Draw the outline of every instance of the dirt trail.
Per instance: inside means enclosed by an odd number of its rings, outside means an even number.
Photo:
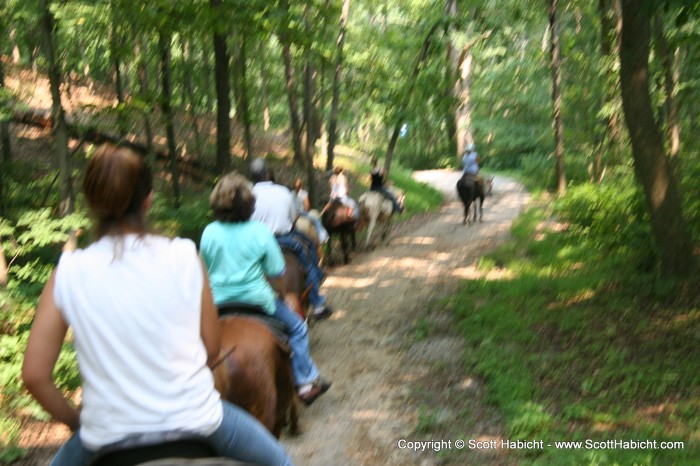
[[[331,269],[324,288],[335,311],[329,320],[317,323],[310,329],[312,353],[323,375],[334,383],[332,388],[311,407],[301,409],[301,435],[296,437],[283,436],[283,442],[298,466],[364,465],[509,464],[512,460],[492,453],[461,451],[415,453],[398,447],[399,440],[417,441],[498,438],[501,432],[500,419],[482,403],[484,389],[477,380],[465,373],[461,363],[463,348],[460,338],[453,333],[451,314],[430,304],[454,292],[460,281],[477,275],[474,265],[475,260],[507,237],[512,220],[520,213],[529,198],[521,186],[509,179],[498,177],[494,180],[493,195],[486,199],[483,224],[461,226],[462,208],[455,198],[455,184],[459,174],[451,171],[417,172],[416,178],[444,190],[446,202],[439,212],[421,217],[395,229],[388,244],[369,252],[360,250],[349,265]],[[21,446],[31,449],[28,455],[16,465],[46,465],[56,449],[67,437],[67,429],[55,423],[33,422],[23,428]],[[420,412],[427,407],[438,411],[426,433],[415,433],[422,422]]]
[[[455,184],[459,174],[448,171],[417,172],[416,178],[444,190],[447,201],[440,211],[423,219],[418,227],[410,231],[394,233],[388,245],[357,254],[349,265],[332,269],[323,287],[336,311],[329,320],[314,325],[310,330],[312,353],[323,375],[334,383],[330,391],[311,407],[303,411],[301,419],[302,435],[296,438],[285,437],[283,441],[297,465],[374,465],[443,464],[447,461],[463,461],[431,451],[419,454],[397,447],[400,439],[420,441],[441,439],[427,434],[415,435],[423,400],[446,396],[446,405],[437,416],[446,418],[439,423],[446,436],[443,441],[500,435],[498,422],[488,418],[475,421],[471,432],[450,432],[450,419],[456,415],[455,409],[470,411],[481,410],[479,383],[464,374],[459,362],[463,349],[459,338],[450,334],[450,315],[429,315],[431,301],[450,294],[459,281],[475,275],[474,261],[488,250],[506,238],[513,219],[519,214],[529,198],[519,184],[498,176],[494,181],[493,195],[486,199],[483,224],[461,226],[462,207],[455,198]],[[507,462],[506,458],[482,457],[479,462],[500,463]],[[426,338],[415,338],[422,325],[431,330]]]

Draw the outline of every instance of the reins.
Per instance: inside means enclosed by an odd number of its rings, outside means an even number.
[[[210,369],[213,370],[225,360],[236,348],[235,344],[232,348],[218,358],[214,364],[210,366]]]

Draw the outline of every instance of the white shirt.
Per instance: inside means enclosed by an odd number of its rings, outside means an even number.
[[[464,174],[473,174],[473,175],[477,174],[479,170],[479,166],[477,160],[477,153],[474,151],[469,151],[464,154],[462,161]]]
[[[223,415],[219,392],[215,391],[213,374],[206,365],[207,353],[200,335],[201,312],[202,270],[194,243],[185,239],[171,239],[152,235],[128,235],[115,245],[114,237],[105,237],[83,250],[63,253],[56,270],[54,299],[65,320],[73,328],[74,342],[83,383],[80,437],[85,446],[93,450],[124,438],[129,434],[173,430],[186,430],[208,435],[220,425]]]
[[[256,199],[254,212],[251,219],[265,223],[275,235],[285,234],[290,232],[293,227],[293,223],[297,215],[292,194],[286,187],[269,181],[255,183],[253,190]]]
[[[306,212],[305,203],[306,199],[308,199],[308,192],[303,189],[299,189],[298,191],[292,191],[293,200],[295,209],[297,214],[301,214]]]

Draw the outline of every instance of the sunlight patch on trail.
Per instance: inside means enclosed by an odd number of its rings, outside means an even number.
[[[432,245],[437,242],[435,237],[419,236],[421,237],[404,237],[398,238],[393,241],[393,244],[400,245]]]

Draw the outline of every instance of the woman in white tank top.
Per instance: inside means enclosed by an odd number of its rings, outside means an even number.
[[[193,242],[185,239],[171,239],[148,232],[146,218],[153,196],[151,174],[142,157],[128,149],[105,145],[98,149],[88,162],[83,187],[88,205],[95,219],[96,241],[86,248],[64,253],[42,292],[28,341],[22,374],[26,387],[47,412],[76,433],[60,448],[51,465],[87,466],[100,448],[136,434],[176,431],[192,432],[207,437],[218,455],[258,464],[286,465],[291,463],[283,448],[260,423],[241,409],[221,400],[209,367],[218,357],[220,345],[218,320],[206,274]],[[51,377],[68,327],[73,328],[73,340],[83,383],[81,408],[71,406]]]

